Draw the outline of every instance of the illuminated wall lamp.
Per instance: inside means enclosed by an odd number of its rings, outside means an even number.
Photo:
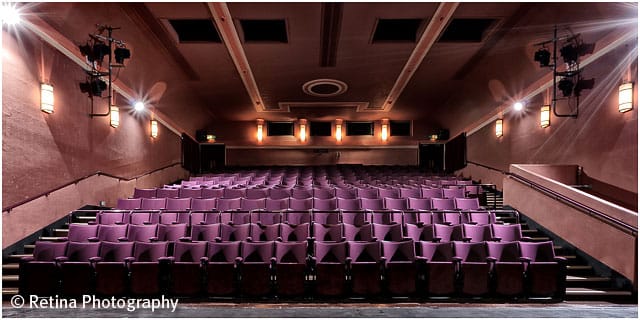
[[[151,120],[151,137],[153,138],[157,138],[158,134],[158,122],[155,120]]]
[[[618,108],[619,112],[624,113],[629,111],[633,109],[633,83],[623,83],[619,88],[619,104]]]
[[[263,140],[263,126],[264,120],[262,119],[258,119],[257,122],[257,140],[260,144]]]
[[[301,121],[300,119],[299,136],[301,142],[305,142],[306,140],[307,135],[306,128],[306,120],[302,119]]]
[[[336,129],[335,136],[337,141],[340,142],[342,139],[342,125],[340,124],[336,124]]]
[[[388,124],[382,124],[381,136],[381,140],[383,141],[387,141],[388,139]]]
[[[550,125],[550,106],[548,105],[544,105],[546,106],[541,107],[540,120],[540,126],[543,128],[549,127]]]
[[[110,105],[110,126],[114,127],[112,128],[117,128],[119,125],[119,108],[116,106],[112,105],[111,107]]]
[[[496,137],[502,137],[503,135],[503,120],[501,119],[497,119],[495,125],[495,131]]]
[[[40,110],[46,113],[53,113],[54,109],[54,98],[53,87],[49,84],[42,83],[41,86],[41,101]]]

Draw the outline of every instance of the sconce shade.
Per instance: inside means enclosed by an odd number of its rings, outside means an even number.
[[[340,124],[336,124],[336,127],[335,136],[336,139],[339,143],[342,139],[342,125]]]
[[[263,126],[264,120],[262,119],[258,119],[257,122],[257,140],[260,144],[263,140]]]
[[[497,119],[495,125],[495,131],[496,137],[502,137],[503,135],[503,120],[501,119]]]
[[[52,86],[48,84],[42,83],[41,86],[41,103],[40,107],[41,111],[42,111],[46,113],[53,113],[54,109],[54,97],[53,88]]]
[[[544,105],[546,106],[541,107],[541,112],[540,117],[541,115],[540,122],[540,126],[543,128],[550,126],[550,106],[548,105]]]
[[[114,127],[112,128],[117,128],[119,125],[119,108],[116,106],[112,106],[114,105],[110,106],[110,126]]]
[[[388,137],[388,124],[382,124],[381,133],[381,140],[383,141],[387,141]]]
[[[151,120],[151,137],[153,138],[157,138],[158,134],[158,122],[155,120]]]
[[[306,140],[306,125],[304,124],[300,124],[300,128],[299,137],[301,142],[305,142]]]
[[[633,109],[633,83],[623,83],[619,88],[619,104],[618,108],[619,112],[623,113],[629,111]]]

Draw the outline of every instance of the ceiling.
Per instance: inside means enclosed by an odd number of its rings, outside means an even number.
[[[554,25],[559,25],[561,32],[581,33],[585,42],[596,42],[617,29],[624,28],[637,32],[637,3],[462,3],[453,7],[451,17],[432,19],[442,3],[360,3],[185,3],[155,2],[151,3],[42,3],[28,4],[29,9],[67,39],[76,44],[83,44],[98,23],[122,28],[114,32],[114,38],[124,40],[133,54],[119,74],[119,80],[148,99],[161,112],[182,128],[192,132],[220,121],[245,121],[263,118],[270,120],[308,118],[313,120],[354,119],[412,119],[438,128],[463,127],[472,122],[474,117],[493,110],[503,102],[524,94],[520,91],[550,71],[538,67],[532,59],[537,43],[551,38]],[[181,41],[174,26],[184,19],[211,20],[217,31],[221,41]],[[318,96],[305,93],[302,85],[316,79],[336,79],[346,84],[346,92],[335,96]],[[227,8],[232,20],[231,28],[224,29],[216,11]],[[397,19],[414,19],[405,23],[418,28],[412,32],[399,32]],[[270,25],[259,25],[260,20],[277,20],[275,28],[284,26],[285,33],[269,32]],[[258,34],[251,36],[247,20],[258,20]],[[228,35],[237,35],[240,46],[229,50],[233,43],[223,40]],[[428,43],[428,32],[434,33],[428,47],[416,49],[421,38]],[[459,19],[476,19],[468,32],[457,31],[469,21]],[[330,92],[332,88],[322,83],[315,88],[321,93]],[[244,58],[248,64],[239,72],[235,62]],[[448,41],[441,39],[443,32],[438,32],[438,23],[446,30]],[[402,72],[408,72],[407,82],[397,81]],[[263,37],[276,36],[272,41],[254,41]],[[459,40],[460,35],[477,38],[469,41]],[[395,86],[399,97],[388,97]],[[417,65],[405,67],[408,61],[418,61]],[[386,25],[392,31],[375,30]],[[258,94],[259,98],[250,96],[251,89]],[[384,102],[393,100],[390,106],[384,107]],[[399,40],[387,40],[396,35]]]

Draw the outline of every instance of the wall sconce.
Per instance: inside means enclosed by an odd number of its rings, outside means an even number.
[[[157,138],[158,134],[158,124],[156,120],[151,120],[151,137],[153,138]]]
[[[257,122],[257,140],[260,144],[263,140],[263,128],[264,120],[262,119],[258,119]]]
[[[385,143],[388,139],[389,132],[387,131],[389,130],[388,125],[388,119],[382,119],[381,132],[381,140]]]
[[[503,120],[501,119],[497,119],[495,125],[495,131],[496,137],[502,137],[503,135]]]
[[[46,113],[52,113],[54,110],[54,100],[53,87],[49,84],[42,83],[41,86],[41,103],[40,110]]]
[[[119,125],[119,108],[116,106],[112,105],[111,107],[110,105],[110,126],[114,127],[112,128],[117,128]]]
[[[306,140],[307,135],[306,128],[306,119],[300,119],[299,122],[300,122],[299,127],[299,137],[301,142],[305,142]]]
[[[341,119],[337,119],[336,122],[335,137],[337,142],[341,142],[342,138],[342,121]]]
[[[633,109],[633,84],[634,83],[631,82],[622,84],[619,88],[619,104],[618,108],[619,112],[624,113]]]
[[[543,128],[550,126],[550,106],[548,105],[546,105],[541,107],[540,120],[540,126]]]

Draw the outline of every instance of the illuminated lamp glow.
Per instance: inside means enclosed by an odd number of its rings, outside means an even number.
[[[633,83],[623,83],[619,88],[619,102],[618,111],[622,113],[628,112],[633,109]]]

